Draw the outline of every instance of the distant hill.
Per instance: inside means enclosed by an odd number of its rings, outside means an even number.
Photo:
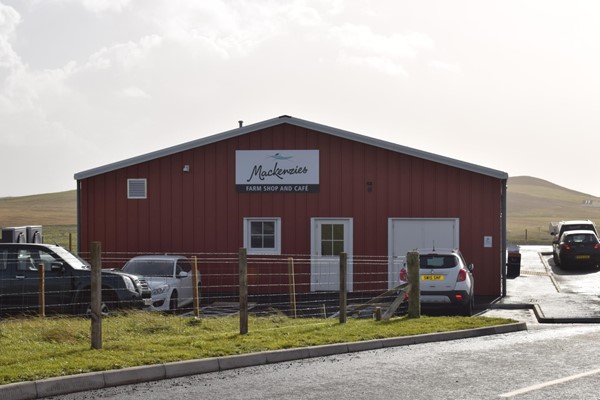
[[[541,179],[525,176],[509,177],[507,185],[507,226],[509,241],[523,243],[527,232],[527,242],[549,243],[551,238],[548,231],[549,223],[555,221],[574,219],[589,219],[600,224],[600,198],[566,188]]]
[[[523,176],[509,178],[507,196],[507,213],[509,218],[522,217],[526,218],[530,217],[543,216],[553,220],[568,219],[589,219],[600,218],[600,198],[565,188],[541,179]],[[592,204],[599,206],[592,208]]]
[[[76,190],[71,191],[16,197],[8,197],[0,198],[0,227],[22,226],[29,225],[75,225],[77,222]]]
[[[525,176],[509,177],[508,183],[507,202],[507,219],[508,241],[512,243],[549,243],[550,239],[548,228],[550,222],[571,219],[590,219],[600,225],[600,198],[565,188],[541,179]],[[76,225],[76,191],[70,191],[19,197],[10,197],[0,198],[0,227],[31,225]]]

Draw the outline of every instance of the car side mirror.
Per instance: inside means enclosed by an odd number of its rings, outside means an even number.
[[[177,278],[184,278],[188,276],[188,272],[184,271],[182,271],[178,273]]]
[[[474,265],[475,264],[471,263],[470,264],[469,263],[467,267],[468,269],[468,270],[472,272],[474,269]]]
[[[49,269],[53,272],[62,272],[63,270],[63,263],[61,262],[52,262],[51,265],[51,269]]]

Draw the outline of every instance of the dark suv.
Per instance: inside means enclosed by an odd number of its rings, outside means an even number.
[[[46,244],[0,243],[0,312],[7,313],[28,311],[39,312],[39,292],[40,284],[38,267],[44,265],[45,304],[48,311],[64,313],[85,314],[90,310],[91,267],[87,262],[59,246]],[[103,313],[120,308],[141,308],[151,303],[151,292],[145,280],[133,275],[111,270],[102,270],[102,309]]]

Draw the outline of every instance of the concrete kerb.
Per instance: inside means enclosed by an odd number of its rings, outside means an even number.
[[[536,319],[539,323],[558,324],[595,324],[600,323],[600,317],[546,317],[538,303],[532,304],[494,304],[490,305],[489,309],[496,309],[515,310],[520,309],[527,310],[533,310]]]
[[[0,386],[0,399],[27,400],[136,383],[215,372],[232,369],[317,357],[416,344],[453,340],[528,330],[525,322],[519,322],[510,324],[448,332],[383,339],[309,347],[213,358],[134,367],[115,370],[52,378],[36,381],[14,383]]]

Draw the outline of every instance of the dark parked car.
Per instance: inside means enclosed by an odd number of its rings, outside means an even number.
[[[568,267],[583,266],[596,266],[600,264],[600,243],[598,238],[594,231],[588,230],[574,230],[563,233],[558,242],[553,248],[553,258],[556,265],[564,269]]]
[[[590,220],[570,220],[568,221],[562,221],[556,224],[552,223],[551,226],[550,233],[553,237],[552,244],[553,242],[553,247],[557,247],[560,240],[563,234],[568,231],[583,230],[588,230],[592,231],[597,235],[599,234],[594,222]]]
[[[39,266],[43,264],[45,277],[45,302],[47,310],[64,313],[85,314],[90,310],[91,267],[87,262],[59,246],[46,244],[0,243],[0,313],[39,311]],[[147,283],[139,277],[112,270],[102,270],[102,308],[103,314],[118,308],[141,308],[151,303],[151,293]]]

